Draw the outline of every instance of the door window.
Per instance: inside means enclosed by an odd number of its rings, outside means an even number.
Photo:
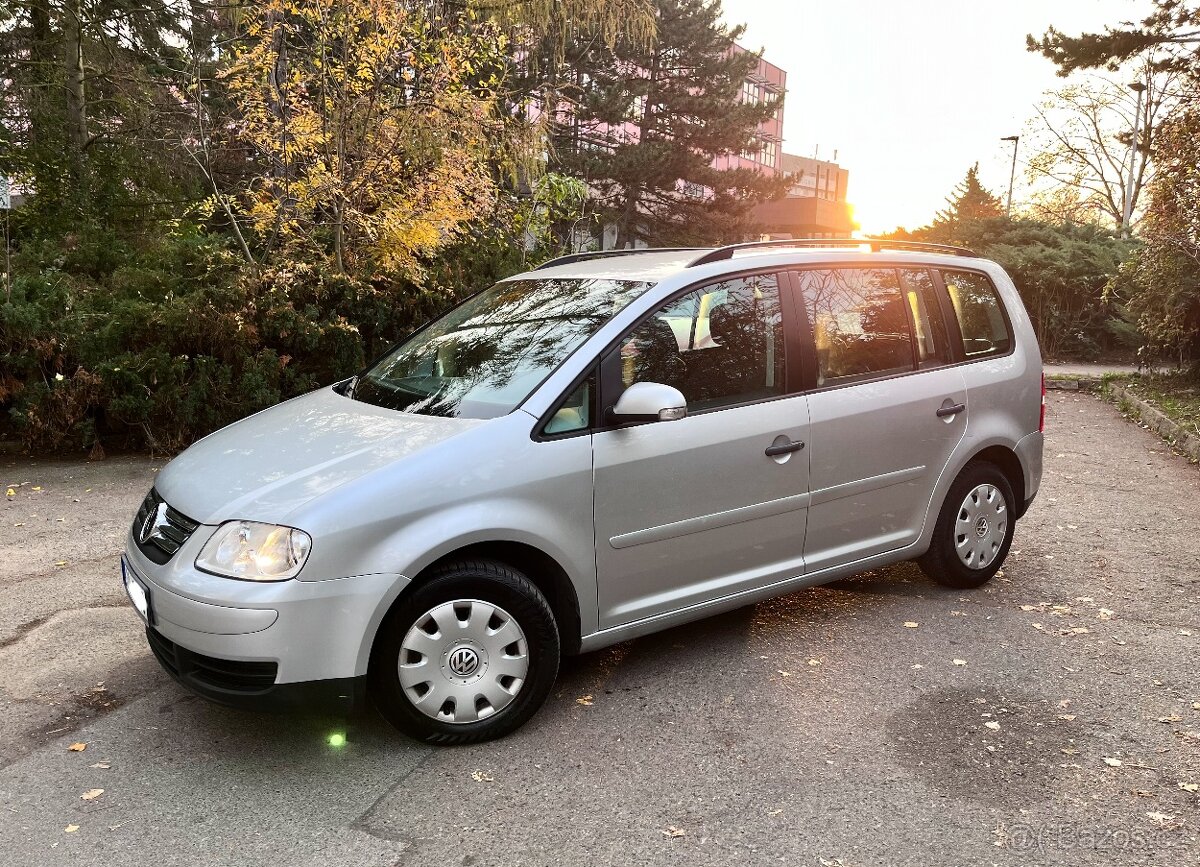
[[[1012,345],[1011,337],[995,288],[986,276],[976,272],[954,271],[946,270],[941,273],[960,327],[965,355],[968,360],[985,356],[1007,353]]]
[[[711,409],[781,395],[785,389],[785,358],[778,279],[774,274],[734,278],[700,288],[670,302],[641,323],[618,345],[622,387],[638,382],[656,382],[676,387],[687,399],[689,411]]]
[[[819,386],[836,385],[868,378],[912,370],[914,366],[913,342],[898,275],[893,269],[842,268],[807,270],[798,273],[817,352]]]

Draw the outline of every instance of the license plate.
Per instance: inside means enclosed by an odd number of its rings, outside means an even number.
[[[152,625],[152,617],[149,591],[146,587],[136,576],[133,570],[122,557],[121,561],[122,581],[132,604],[138,614],[148,625]]]

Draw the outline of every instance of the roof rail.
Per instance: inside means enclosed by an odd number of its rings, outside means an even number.
[[[931,252],[976,258],[978,254],[968,248],[923,242],[899,241],[871,238],[852,238],[820,239],[811,238],[807,239],[784,239],[733,244],[711,250],[689,263],[688,268],[730,259],[736,252],[765,247],[869,247],[872,252],[880,252],[885,249]]]
[[[593,251],[570,254],[551,259],[530,270],[535,271],[589,260],[644,253],[677,252],[693,252],[708,249],[701,247],[663,247],[658,248],[617,249],[602,251]]]

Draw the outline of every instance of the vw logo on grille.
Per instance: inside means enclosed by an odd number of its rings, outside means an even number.
[[[156,507],[146,518],[139,529],[137,538],[140,543],[144,544],[148,543],[150,539],[159,534],[159,528],[167,523],[166,514],[167,505],[164,503],[159,502]]]
[[[454,673],[461,677],[466,677],[475,673],[479,666],[479,655],[469,647],[460,647],[451,654],[448,660],[449,666]]]

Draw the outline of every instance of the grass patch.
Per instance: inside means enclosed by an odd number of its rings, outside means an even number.
[[[1152,374],[1154,375],[1132,376],[1122,379],[1121,384],[1130,392],[1158,409],[1183,427],[1186,432],[1195,436],[1200,436],[1200,377],[1183,374]]]

